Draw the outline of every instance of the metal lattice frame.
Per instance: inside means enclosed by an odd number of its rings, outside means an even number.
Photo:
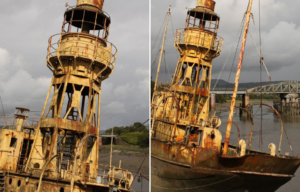
[[[260,87],[261,86],[248,89],[246,90],[247,94],[271,93],[300,93],[300,83],[297,81],[289,81],[287,82],[282,82],[278,84],[267,85]]]

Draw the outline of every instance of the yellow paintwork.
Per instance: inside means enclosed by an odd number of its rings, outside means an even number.
[[[206,14],[206,18],[212,18],[201,22],[201,24],[195,23],[194,19],[194,15],[188,15],[189,20],[184,29],[178,29],[175,36],[174,44],[175,48],[179,51],[180,55],[170,88],[162,91],[154,90],[151,106],[152,129],[151,132],[154,138],[164,141],[184,142],[187,137],[186,133],[187,127],[193,128],[199,136],[202,131],[201,147],[206,148],[214,148],[218,151],[220,151],[222,136],[218,128],[221,122],[218,117],[209,117],[209,105],[210,87],[212,60],[221,54],[223,39],[217,36],[217,27],[211,29],[211,26],[218,26],[218,17],[211,14],[211,10],[214,8],[215,2],[211,0],[198,0],[197,5],[202,7],[202,9],[192,10],[200,12],[198,15]],[[189,136],[187,144],[189,145],[193,144],[198,145],[196,136]],[[188,156],[190,153],[186,149],[182,149],[181,156],[187,156],[186,160],[189,164],[191,160]],[[198,22],[202,20],[202,16],[198,18]],[[191,22],[195,25],[190,26]],[[204,10],[212,9],[208,11]],[[212,132],[213,136],[211,137]]]

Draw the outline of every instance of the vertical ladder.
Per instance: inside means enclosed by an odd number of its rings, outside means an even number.
[[[4,192],[5,190],[5,173],[2,169],[2,171],[0,171],[0,192]]]

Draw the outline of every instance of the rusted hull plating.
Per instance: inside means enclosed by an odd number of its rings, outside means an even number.
[[[299,159],[295,158],[274,157],[264,153],[256,154],[252,154],[253,151],[248,155],[240,157],[235,156],[229,157],[223,157],[214,151],[208,149],[185,147],[193,154],[189,154],[188,157],[192,157],[190,160],[186,159],[186,155],[180,153],[175,157],[172,151],[176,148],[181,148],[181,144],[175,144],[165,143],[156,140],[152,140],[152,159],[151,157],[152,189],[153,192],[184,191],[243,191],[274,191],[287,182],[292,178],[300,163]],[[192,163],[187,163],[189,161]]]
[[[254,174],[241,171],[240,173],[235,173],[228,171],[223,171],[215,169],[197,167],[193,167],[185,166],[178,164],[170,162],[154,157],[152,157],[151,160],[152,186],[151,184],[152,192],[159,192],[178,191],[178,192],[201,191],[211,192],[218,191],[264,191],[274,191],[289,181],[293,177],[291,176],[262,175],[258,172]]]
[[[25,174],[20,174],[10,173],[5,175],[5,187],[6,191],[22,192],[24,191],[31,192],[35,192],[37,188],[39,181],[39,177],[29,177]],[[64,191],[71,191],[71,189],[70,182],[66,180],[62,180],[58,181],[54,179],[43,179],[42,188],[44,189],[43,191],[51,192]],[[109,192],[109,186],[107,185],[98,184],[94,183],[82,183],[76,180],[75,185],[74,192],[89,191],[93,192],[94,191]],[[121,189],[117,189],[122,192],[127,192],[131,190]]]
[[[224,171],[206,168],[190,167],[186,167],[181,165],[175,164],[153,157],[151,159],[151,168],[152,178],[151,192],[172,192],[176,191],[181,192],[195,192],[199,191],[203,192],[238,191],[256,191],[262,191],[266,192],[270,191],[274,191],[289,181],[292,177],[281,177],[262,175],[257,175],[241,173],[231,173],[228,171]]]

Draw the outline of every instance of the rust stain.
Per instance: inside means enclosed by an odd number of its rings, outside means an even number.
[[[93,4],[98,7],[98,8],[102,10],[103,6],[104,0],[93,0]]]

